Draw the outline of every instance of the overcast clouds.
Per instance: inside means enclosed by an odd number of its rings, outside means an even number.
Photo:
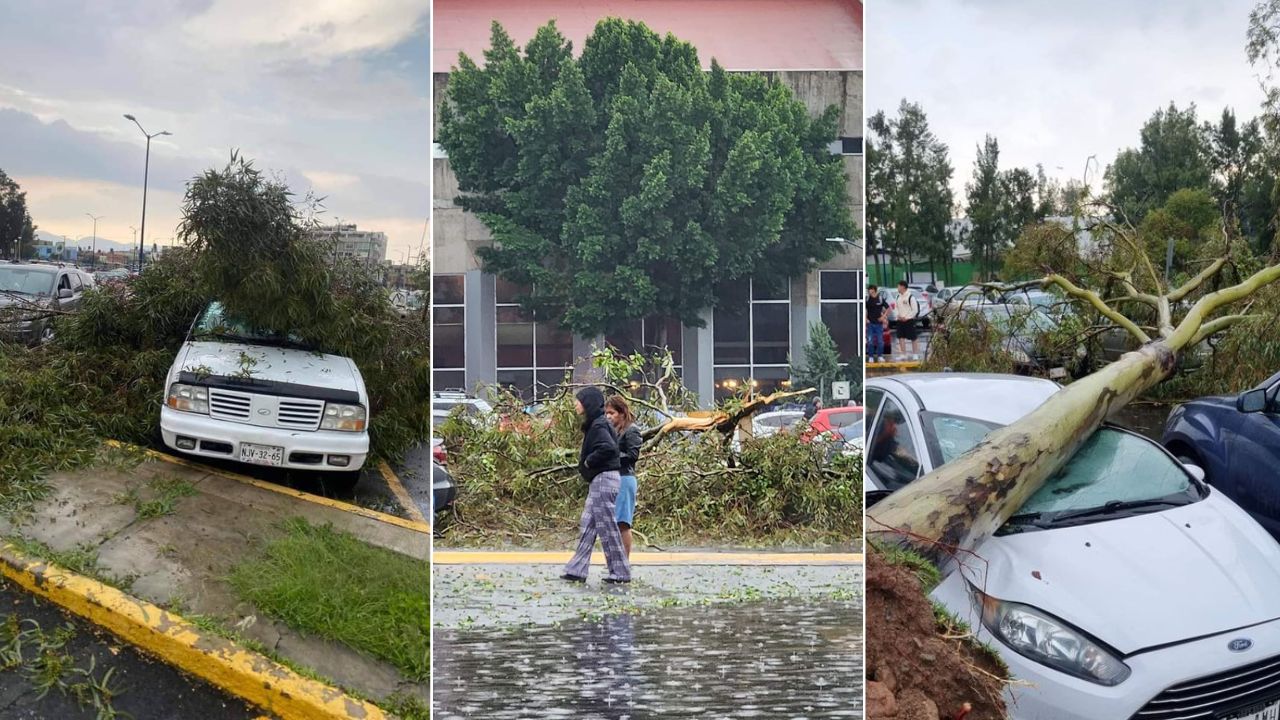
[[[1232,106],[1242,119],[1256,115],[1263,97],[1243,49],[1248,15],[1254,4],[1250,0],[1138,2],[1079,0],[1075,2],[1003,0],[886,0],[866,3],[868,114],[882,109],[893,115],[902,97],[922,104],[932,127],[951,150],[958,201],[971,174],[977,145],[988,131],[1000,140],[1001,168],[1043,163],[1050,176],[1082,178],[1087,157],[1096,155],[1104,168],[1120,149],[1137,145],[1140,126],[1155,110],[1174,100],[1181,107],[1195,101],[1202,119],[1217,118],[1224,106]]]
[[[22,185],[39,229],[76,238],[90,235],[88,212],[107,216],[99,222],[98,235],[127,243],[140,219],[143,143],[140,132],[121,115],[132,112],[150,132],[169,130],[174,136],[153,139],[147,222],[148,239],[165,243],[174,232],[185,182],[206,168],[223,165],[234,147],[264,168],[278,171],[298,193],[311,189],[327,197],[325,217],[389,233],[389,260],[417,252],[429,208],[429,17],[427,0],[379,0],[376,4],[335,0],[174,0],[140,3],[121,0],[52,0],[40,3],[0,0],[0,166]]]

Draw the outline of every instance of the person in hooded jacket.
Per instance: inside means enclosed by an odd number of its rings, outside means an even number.
[[[605,579],[606,583],[630,583],[630,569],[615,517],[620,484],[621,457],[616,434],[605,414],[605,396],[597,387],[586,387],[576,394],[576,409],[583,418],[582,426],[584,434],[578,466],[579,473],[589,484],[589,492],[581,519],[579,540],[575,554],[566,565],[561,579],[573,582],[585,582],[589,571],[591,555],[598,536],[605,556],[609,574]]]

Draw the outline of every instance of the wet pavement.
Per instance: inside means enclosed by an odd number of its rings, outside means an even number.
[[[1136,401],[1130,403],[1120,410],[1112,419],[1115,424],[1128,428],[1158,442],[1162,437],[1166,420],[1175,406],[1172,404],[1147,401]]]
[[[528,629],[437,630],[433,637],[434,702],[436,718],[605,718],[621,720],[661,717],[738,718],[862,718],[862,602],[807,599],[758,601],[612,615],[596,620],[579,620]]]
[[[203,718],[209,720],[236,720],[262,717],[263,713],[244,702],[139,651],[109,634],[64,612],[55,605],[35,598],[10,583],[0,581],[0,621],[12,615],[23,621],[19,627],[28,630],[38,627],[42,633],[52,633],[62,627],[71,626],[75,630],[60,651],[70,658],[68,670],[62,674],[62,682],[68,686],[67,692],[54,688],[42,697],[28,668],[11,668],[0,671],[0,720],[53,718],[72,720],[104,717],[73,699],[71,687],[87,679],[69,668],[87,670],[92,662],[94,680],[101,682],[107,671],[112,671],[106,687],[116,692],[110,704],[116,711],[141,720],[178,720],[188,718]],[[28,637],[23,643],[24,654],[30,661],[35,653],[36,640]]]

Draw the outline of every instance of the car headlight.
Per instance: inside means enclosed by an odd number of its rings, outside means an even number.
[[[319,429],[355,432],[361,432],[366,428],[366,409],[360,405],[326,403],[324,414]]]
[[[173,409],[185,412],[204,414],[209,414],[208,393],[206,387],[175,383],[170,386],[166,401],[167,406]]]
[[[1116,686],[1129,677],[1132,670],[1109,650],[1070,625],[1031,606],[1003,601],[971,588],[974,603],[979,606],[984,627],[1012,649],[1027,658],[1070,675],[1105,686]]]

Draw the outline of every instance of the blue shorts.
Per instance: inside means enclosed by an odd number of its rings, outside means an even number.
[[[615,516],[616,522],[632,525],[634,515],[638,485],[636,475],[622,475],[617,499]]]

